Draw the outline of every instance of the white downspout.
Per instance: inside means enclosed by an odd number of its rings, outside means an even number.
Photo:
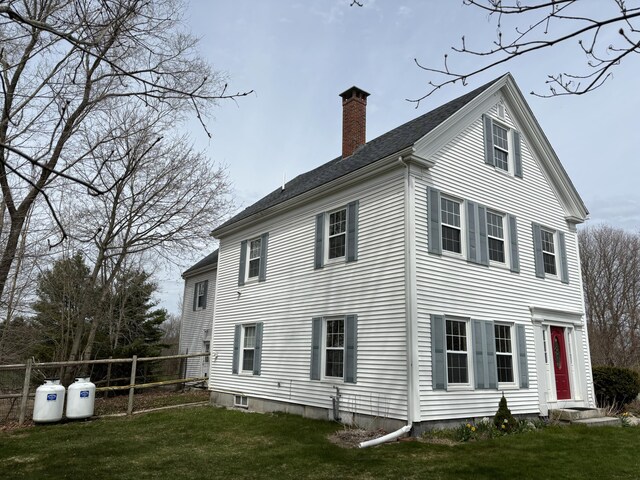
[[[398,161],[405,166],[405,194],[404,198],[405,224],[404,236],[405,240],[405,282],[406,316],[407,323],[406,327],[407,369],[407,425],[393,432],[378,438],[359,443],[359,448],[366,448],[394,440],[411,431],[414,419],[419,418],[416,412],[417,402],[415,401],[416,391],[415,384],[419,374],[418,369],[417,326],[417,307],[416,300],[417,296],[415,250],[413,243],[415,239],[415,185],[410,173],[410,165],[403,157],[399,157]]]
[[[411,431],[412,425],[410,422],[408,425],[404,426],[398,430],[381,437],[376,438],[368,441],[362,442],[359,444],[359,448],[365,448],[381,444],[395,439]]]

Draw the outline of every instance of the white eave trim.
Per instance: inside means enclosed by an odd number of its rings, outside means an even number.
[[[436,162],[432,159],[419,156],[414,153],[410,154],[402,157],[403,160],[409,163],[426,169],[430,169],[436,165]]]

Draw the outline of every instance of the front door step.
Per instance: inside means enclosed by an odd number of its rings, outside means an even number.
[[[618,418],[605,416],[604,409],[588,408],[565,408],[563,409],[553,409],[549,410],[549,419],[574,424],[581,424],[591,426],[618,426],[622,424]]]
[[[621,420],[615,417],[600,417],[598,418],[591,418],[573,421],[572,424],[576,424],[585,425],[590,427],[597,426],[621,426]]]

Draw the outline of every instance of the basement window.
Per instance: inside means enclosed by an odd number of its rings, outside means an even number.
[[[234,406],[237,407],[244,408],[248,408],[248,397],[241,395],[235,395],[234,398]]]

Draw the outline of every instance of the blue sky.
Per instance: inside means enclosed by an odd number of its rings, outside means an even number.
[[[459,1],[401,1],[363,0],[364,7],[350,7],[351,0],[233,0],[190,0],[185,15],[185,24],[200,40],[200,50],[216,69],[228,72],[230,91],[255,91],[248,97],[219,104],[209,125],[213,137],[210,141],[195,122],[188,126],[197,147],[204,149],[213,161],[227,165],[239,208],[248,206],[289,179],[341,155],[341,106],[338,94],[354,84],[370,93],[367,110],[367,139],[371,139],[510,70],[592,215],[587,224],[604,222],[634,231],[640,230],[640,143],[637,138],[640,97],[637,92],[640,64],[634,56],[621,65],[603,88],[584,96],[543,99],[527,94],[533,90],[544,94],[547,75],[561,71],[582,72],[586,61],[576,42],[519,59],[470,79],[467,87],[458,84],[444,88],[421,103],[418,109],[404,99],[421,97],[427,90],[427,82],[435,78],[416,67],[413,58],[431,66],[440,66],[443,55],[465,35],[467,44],[478,48],[487,47],[496,35],[495,21],[489,21],[486,14]],[[179,313],[177,301],[183,291],[179,272],[190,265],[167,272],[161,284],[161,301],[171,312]],[[450,61],[461,69],[473,69],[481,64],[482,58],[450,55]],[[193,263],[216,248],[213,243],[193,255]],[[609,0],[585,0],[586,4],[602,10]]]

